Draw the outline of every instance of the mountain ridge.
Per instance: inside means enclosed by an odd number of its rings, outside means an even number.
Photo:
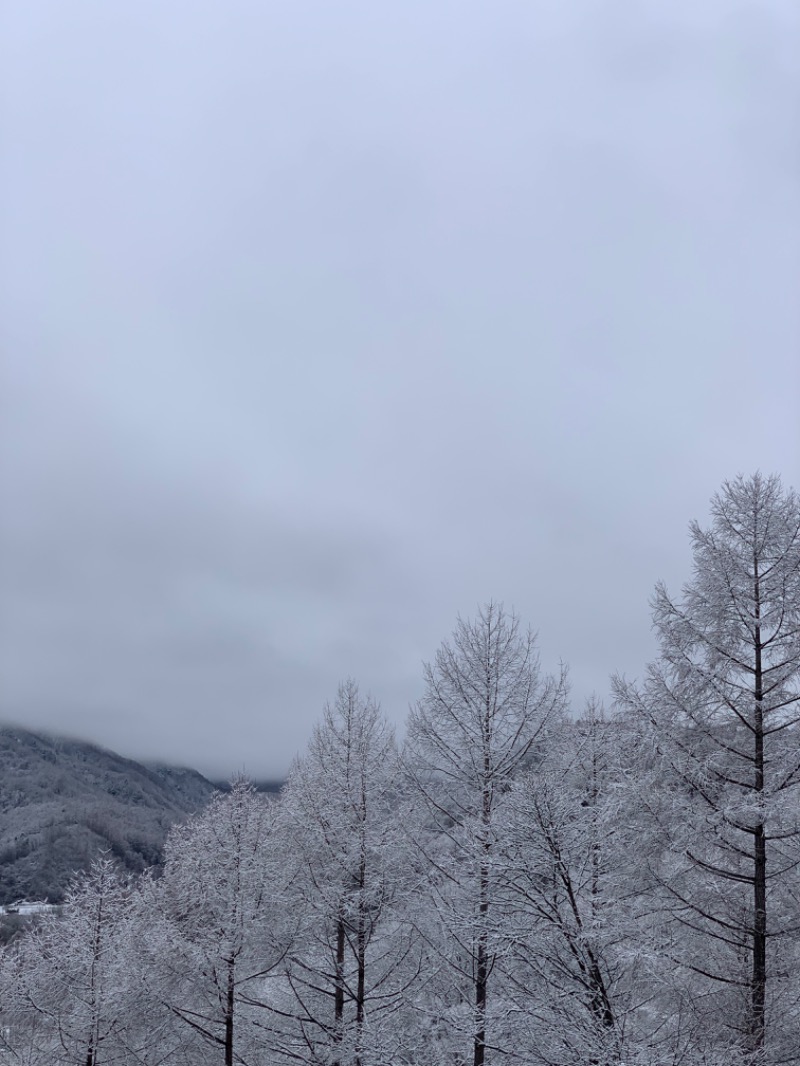
[[[204,807],[217,787],[196,770],[159,763],[140,763],[91,742],[11,725],[0,725],[0,905],[24,898],[60,902],[72,875],[88,868],[99,854],[108,854],[132,874],[160,865],[164,840],[171,825],[186,818]]]

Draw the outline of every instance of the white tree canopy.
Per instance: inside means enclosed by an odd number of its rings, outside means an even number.
[[[690,525],[695,574],[676,601],[660,583],[655,591],[653,619],[661,650],[642,687],[616,680],[617,700],[637,717],[661,763],[657,785],[669,795],[659,810],[669,846],[658,874],[683,937],[679,957],[694,973],[717,987],[719,997],[710,999],[715,1025],[730,1025],[731,1054],[739,1052],[778,1062],[799,1035],[784,1008],[786,935],[796,928],[796,870],[800,855],[800,504],[797,494],[784,491],[779,479],[758,474],[726,483],[711,502],[712,526]]]

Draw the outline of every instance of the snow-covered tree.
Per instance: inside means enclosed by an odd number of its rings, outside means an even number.
[[[424,666],[426,692],[411,712],[404,756],[405,771],[420,815],[415,835],[427,883],[430,907],[419,915],[419,930],[440,960],[439,999],[431,1004],[431,1037],[440,1040],[454,1061],[481,1066],[499,1039],[502,1009],[497,1009],[492,1033],[489,993],[503,942],[501,917],[495,906],[498,895],[497,879],[504,874],[497,864],[498,813],[505,793],[525,768],[535,763],[551,731],[561,722],[567,698],[566,672],[553,676],[542,674],[532,632],[521,632],[519,619],[491,602],[480,609],[477,620],[459,620],[451,640],[442,644],[433,663]]]
[[[624,720],[606,716],[600,703],[592,697],[580,719],[568,722],[550,744],[542,762],[515,782],[500,811],[498,862],[502,863],[503,930],[509,946],[505,970],[508,1003],[513,1004],[519,1051],[526,1061],[556,1066],[637,1062],[660,1063],[685,1050],[686,1040],[677,1039],[674,1027],[664,1025],[664,1015],[675,1014],[674,996],[665,995],[659,972],[664,968],[647,903],[642,900],[642,849],[648,847],[639,810],[640,795],[628,785],[628,748],[631,736]]]
[[[271,1002],[276,1018],[283,1018],[283,1053],[298,1062],[372,1065],[401,1061],[403,1033],[393,1017],[402,1006],[402,991],[414,972],[412,945],[396,911],[407,880],[400,860],[402,839],[394,811],[398,773],[394,736],[373,699],[362,697],[355,681],[349,680],[340,686],[335,704],[325,706],[322,722],[315,727],[306,755],[295,763],[283,793],[281,822],[292,878],[288,897],[290,912],[299,924],[281,982],[272,982]]]
[[[271,1027],[263,1009],[254,1005],[264,980],[282,960],[287,947],[280,900],[280,859],[274,833],[275,803],[243,780],[234,783],[229,793],[216,793],[206,810],[185,824],[172,828],[166,844],[164,874],[142,894],[149,919],[142,931],[142,950],[150,964],[142,967],[149,997],[169,1012],[178,1025],[171,1037],[175,1059],[208,1062],[213,1051],[224,1066],[250,1066],[263,1060],[264,1051],[269,1049]]]
[[[800,1038],[797,1016],[797,865],[800,858],[800,504],[797,493],[784,491],[778,478],[758,475],[726,483],[711,503],[712,526],[690,525],[695,571],[680,600],[671,598],[662,584],[656,588],[653,619],[661,650],[641,687],[617,680],[617,699],[639,722],[641,743],[657,761],[659,797],[651,806],[667,846],[650,866],[675,925],[672,953],[697,978],[695,1003],[703,1006],[706,1029],[715,1031],[723,1061],[740,1054],[759,1062],[796,1061]]]
[[[128,965],[132,890],[128,879],[119,876],[110,860],[101,859],[69,886],[61,912],[45,916],[5,954],[4,965],[6,987],[3,1006],[3,1024],[7,1039],[2,1061],[57,1066],[102,1066],[141,1061],[154,1034],[137,1031],[135,994]]]

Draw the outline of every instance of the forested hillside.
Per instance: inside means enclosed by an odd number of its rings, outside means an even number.
[[[615,705],[606,711],[596,699],[571,715],[566,671],[541,666],[534,637],[513,613],[492,602],[458,624],[424,669],[424,693],[409,717],[405,746],[400,750],[378,704],[350,680],[342,684],[277,800],[240,781],[167,837],[163,877],[133,880],[104,860],[71,887],[61,916],[49,916],[0,956],[1,1031],[10,1062],[61,1064],[405,1066],[774,1066],[800,1062],[800,502],[775,479],[757,476],[727,484],[713,501],[711,527],[691,526],[695,571],[677,599],[659,585],[653,603],[659,653],[640,684],[617,678]]]
[[[206,805],[215,787],[194,770],[169,767],[147,767],[96,746],[76,740],[45,735],[14,727],[0,728],[0,905],[22,898],[60,902],[71,878],[77,871],[87,870],[95,858],[104,853],[114,858],[123,870],[138,873],[160,863],[163,844],[170,826]]]

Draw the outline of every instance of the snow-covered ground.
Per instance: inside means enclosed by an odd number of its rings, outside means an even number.
[[[8,905],[0,905],[0,915],[17,914],[25,916],[50,912],[56,909],[56,905],[44,902],[34,902],[20,901],[16,903]]]

